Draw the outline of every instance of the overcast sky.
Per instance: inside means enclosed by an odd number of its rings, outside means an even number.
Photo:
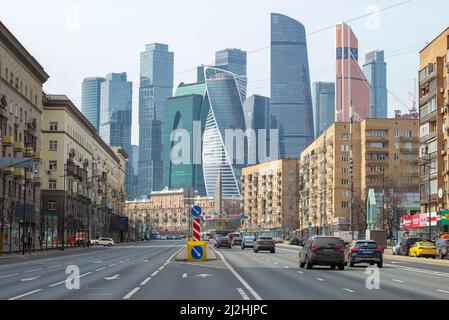
[[[81,83],[84,77],[105,75],[112,72],[127,72],[129,81],[133,81],[133,143],[138,145],[138,101],[139,55],[147,43],[157,42],[166,43],[175,54],[175,87],[181,82],[195,81],[197,65],[213,63],[215,51],[226,48],[240,48],[249,52],[262,48],[267,48],[248,54],[248,94],[260,94],[269,96],[270,60],[270,18],[270,12],[282,13],[302,22],[306,28],[312,81],[335,81],[335,29],[332,25],[399,3],[404,0],[232,0],[221,1],[213,0],[125,0],[46,0],[32,1],[3,1],[0,13],[0,19],[38,60],[51,77],[43,88],[48,93],[67,94],[80,109]],[[389,90],[405,104],[412,106],[412,95],[419,65],[419,52],[426,42],[430,41],[448,27],[447,15],[441,14],[449,12],[449,0],[436,0],[426,1],[414,0],[399,6],[349,23],[359,40],[359,62],[363,65],[365,53],[375,49],[384,49],[387,58]],[[389,94],[389,112],[391,116],[395,109],[407,110]],[[314,33],[327,27],[332,27],[320,32]]]

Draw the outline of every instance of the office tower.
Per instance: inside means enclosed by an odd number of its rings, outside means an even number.
[[[312,90],[313,113],[315,133],[315,138],[316,138],[335,122],[335,83],[323,82],[314,82]]]
[[[201,140],[202,136],[201,123],[201,112],[205,91],[205,86],[203,82],[202,84],[181,85],[175,97],[169,98],[166,103],[165,116],[162,133],[163,147],[163,174],[164,180],[163,187],[167,187],[170,189],[177,189],[187,187],[192,187],[202,196],[206,195],[204,184],[201,161]]]
[[[264,161],[267,154],[269,155],[270,127],[269,114],[270,110],[269,106],[270,98],[258,95],[254,95],[247,98],[243,106],[248,138],[248,164],[253,165]],[[259,148],[263,142],[265,145],[265,155],[260,158],[259,155]],[[265,130],[265,136],[264,136],[260,130]]]
[[[281,14],[271,13],[271,88],[270,111],[273,120],[279,130],[279,136],[280,144],[279,149],[281,158],[297,158],[299,154],[313,139],[314,133],[309,68],[305,29],[301,23]]]
[[[243,51],[239,49],[224,49],[226,50],[217,51],[215,55],[215,65],[216,67],[230,72],[240,76],[247,76],[247,55],[246,51]]]
[[[91,77],[83,79],[82,88],[82,111],[83,115],[87,118],[96,129],[97,133],[99,132],[100,116],[100,109],[101,87],[101,83],[105,81],[105,78],[99,77]]]
[[[358,63],[358,40],[350,27],[343,23],[336,26],[336,109],[336,118],[337,122],[350,122],[352,113],[354,121],[358,122],[370,117],[370,86],[365,77],[363,72]]]
[[[129,200],[133,200],[138,198],[139,197],[138,192],[138,170],[139,150],[139,146],[135,145],[131,145],[131,151],[129,155],[128,163],[129,163],[132,169],[131,172],[131,177],[129,177],[129,185],[127,189],[127,199]]]
[[[172,97],[173,83],[174,54],[168,51],[168,45],[155,43],[146,45],[145,51],[141,53],[140,81],[139,98],[139,196],[147,196],[153,191],[161,190],[163,182],[162,169],[162,140],[161,136],[162,126],[164,119],[164,109],[167,98]]]
[[[370,94],[371,110],[371,118],[388,118],[388,110],[387,77],[387,66],[384,59],[384,50],[375,50],[365,55],[365,63],[363,66],[364,73],[371,88]]]
[[[206,190],[208,196],[214,196],[216,184],[219,172],[221,172],[223,198],[236,197],[240,197],[240,181],[241,169],[246,162],[245,155],[245,146],[243,133],[246,129],[243,111],[243,101],[246,94],[246,77],[241,77],[230,72],[216,68],[210,67],[205,67],[205,79],[207,95],[203,109],[208,111],[207,119],[205,127],[202,154],[204,178]],[[235,140],[233,136],[233,132],[238,136]],[[239,129],[241,134],[239,139]]]

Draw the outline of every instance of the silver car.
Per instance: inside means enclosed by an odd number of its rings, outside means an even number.
[[[255,237],[253,236],[244,236],[241,242],[241,247],[243,251],[246,248],[254,248]]]

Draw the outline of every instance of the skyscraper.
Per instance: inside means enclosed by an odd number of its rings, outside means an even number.
[[[139,146],[135,145],[131,145],[131,152],[129,155],[128,162],[132,168],[129,179],[129,184],[127,190],[126,189],[127,195],[127,199],[129,200],[133,200],[138,198],[139,197],[138,192],[138,170],[139,150]]]
[[[240,76],[247,76],[247,55],[246,51],[243,51],[239,49],[224,49],[226,50],[217,51],[215,55],[215,65],[216,67],[230,72]]]
[[[139,96],[139,195],[144,196],[148,195],[153,191],[161,190],[163,182],[162,163],[161,155],[162,153],[162,126],[164,119],[164,109],[167,98],[172,97],[174,71],[174,53],[168,51],[168,45],[162,44],[155,43],[146,45],[145,51],[141,53],[140,83]]]
[[[365,63],[363,66],[364,72],[368,82],[371,86],[371,118],[388,118],[388,106],[387,83],[387,66],[384,57],[384,50],[375,50],[365,55]]]
[[[315,136],[315,139],[335,122],[335,83],[323,82],[313,82],[312,96]]]
[[[343,23],[336,26],[336,105],[337,110],[335,119],[339,122],[349,122],[351,119],[351,107],[354,121],[361,121],[369,117],[371,113],[370,108],[370,86],[365,77],[363,72],[358,63],[358,40],[350,27],[347,24]]]
[[[207,195],[210,196],[215,196],[216,185],[219,174],[221,172],[223,198],[240,197],[240,182],[241,170],[246,162],[245,155],[244,139],[240,139],[240,142],[231,143],[234,139],[231,133],[245,132],[246,128],[243,111],[243,102],[246,95],[246,77],[241,77],[230,72],[221,69],[210,67],[205,67],[206,94],[204,110],[208,110],[207,120],[204,132],[202,156],[204,179]]]
[[[296,158],[313,139],[314,135],[309,68],[305,28],[301,23],[289,17],[275,13],[271,13],[271,90],[270,111],[273,122],[279,130],[280,149],[280,157]]]
[[[253,95],[247,98],[243,106],[248,138],[248,165],[253,165],[261,162],[265,162],[265,157],[259,158],[259,147],[263,142],[265,145],[265,155],[269,155],[270,127],[270,123],[269,119],[270,115],[270,107],[269,109],[270,98],[258,95]],[[262,135],[261,129],[265,131],[265,136]],[[249,134],[255,134],[255,137],[250,137]],[[250,129],[254,130],[252,133]]]
[[[84,78],[82,85],[82,112],[95,128],[99,133],[100,119],[100,107],[101,87],[101,83],[105,81],[105,78],[99,77],[92,77],[90,78]]]

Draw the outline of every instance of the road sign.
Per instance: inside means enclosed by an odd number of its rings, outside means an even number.
[[[197,242],[199,241],[188,241],[187,246],[187,257],[188,261],[193,262],[203,262],[207,261],[207,245],[205,241]]]
[[[249,220],[249,217],[247,216],[241,216],[241,219],[244,220]]]
[[[193,208],[192,206],[191,213],[194,217],[198,217],[201,216],[202,210],[200,206],[194,206]]]
[[[196,260],[200,260],[203,256],[203,250],[201,246],[194,246],[193,248],[192,246],[191,253],[192,257]]]

